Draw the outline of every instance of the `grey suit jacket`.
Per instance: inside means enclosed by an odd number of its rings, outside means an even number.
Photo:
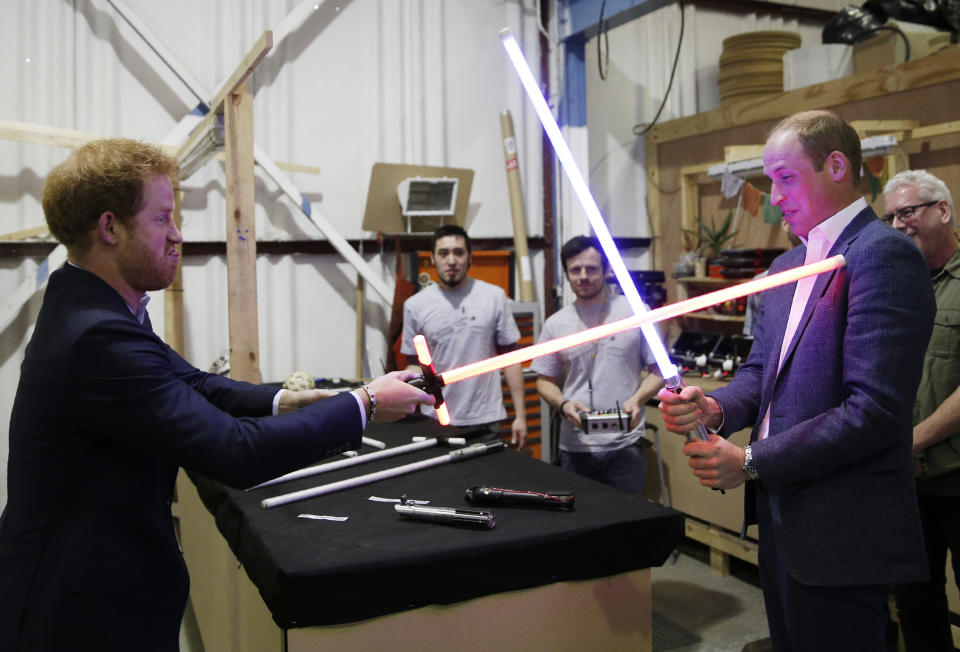
[[[792,576],[802,583],[825,586],[907,582],[922,579],[927,572],[913,477],[911,412],[935,310],[931,281],[922,256],[913,241],[881,222],[869,207],[854,218],[838,239],[829,255],[844,254],[846,267],[819,276],[778,375],[777,362],[796,283],[769,290],[761,300],[760,315],[750,356],[729,385],[712,393],[724,411],[723,435],[752,425],[752,451],[763,487],[770,493],[775,541]],[[806,249],[802,245],[777,258],[771,267],[771,273],[802,265]],[[769,437],[756,442],[759,422],[772,404]],[[745,523],[755,522],[753,482],[748,483]]]

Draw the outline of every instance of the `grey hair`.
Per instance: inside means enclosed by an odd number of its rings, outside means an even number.
[[[889,194],[904,186],[911,186],[916,188],[922,200],[927,201],[947,201],[951,211],[951,221],[953,221],[953,202],[951,192],[942,180],[925,170],[905,170],[890,178],[885,185],[883,191],[884,195]]]

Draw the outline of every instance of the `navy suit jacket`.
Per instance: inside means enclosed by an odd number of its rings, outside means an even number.
[[[922,579],[927,571],[914,485],[912,461],[912,409],[935,310],[931,281],[922,254],[910,239],[881,222],[869,207],[856,216],[834,244],[829,255],[844,254],[847,266],[818,277],[778,375],[777,365],[796,282],[767,291],[761,299],[761,312],[751,353],[729,385],[711,393],[724,410],[723,435],[753,425],[752,451],[762,484],[770,495],[775,541],[792,576],[802,583],[821,586],[898,583]],[[802,265],[806,247],[799,246],[775,259],[771,273]],[[755,522],[754,482],[748,482],[745,523]],[[756,442],[759,423],[772,403],[769,437]]]
[[[361,443],[361,415],[354,397],[340,394],[287,415],[270,416],[276,388],[237,382],[194,369],[153,333],[148,319],[141,326],[120,296],[97,276],[68,264],[51,275],[33,335],[27,348],[11,418],[7,505],[0,523],[0,650],[118,649],[175,650],[189,582],[173,527],[170,505],[178,465],[238,488],[250,486]]]

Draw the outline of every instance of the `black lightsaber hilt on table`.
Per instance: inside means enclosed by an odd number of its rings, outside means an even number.
[[[572,491],[537,491],[510,489],[484,486],[472,486],[465,491],[465,498],[468,503],[482,505],[515,505],[545,507],[567,510],[573,509],[576,500]]]

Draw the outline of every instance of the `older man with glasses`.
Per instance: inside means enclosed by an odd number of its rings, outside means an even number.
[[[951,550],[954,579],[960,586],[960,247],[954,231],[951,194],[944,182],[923,169],[900,172],[889,180],[884,189],[884,220],[913,239],[920,249],[930,270],[937,306],[934,328],[924,361],[923,374],[914,407],[913,451],[916,459],[917,491],[930,574],[929,581],[895,586],[897,606],[907,651],[953,650],[948,603],[945,593],[947,549]]]

